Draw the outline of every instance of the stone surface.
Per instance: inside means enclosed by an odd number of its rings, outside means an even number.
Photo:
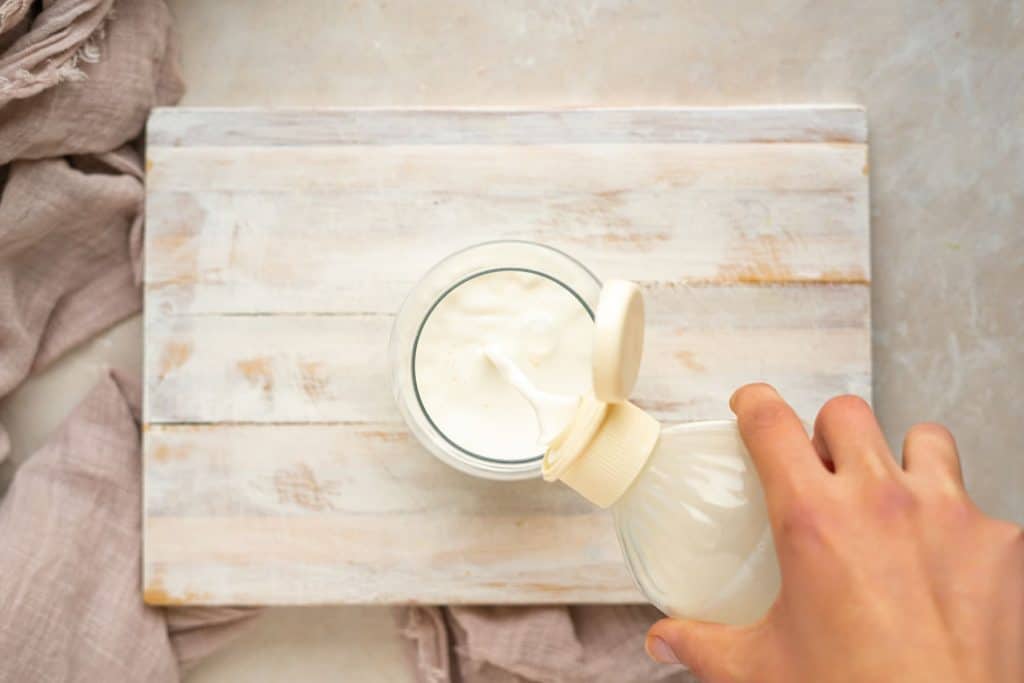
[[[557,3],[522,0],[368,1],[171,0],[182,33],[189,105],[705,105],[856,102],[868,106],[871,154],[875,406],[893,447],[913,422],[933,419],[947,424],[959,438],[969,490],[985,511],[1024,523],[1024,461],[1020,452],[1024,405],[1015,391],[1024,377],[1024,21],[1024,0],[814,2],[800,0],[704,2],[597,0]],[[394,655],[394,631],[385,613],[355,608],[274,611],[253,635],[199,667],[190,682],[273,679],[409,681],[405,662]],[[24,457],[87,390],[92,367],[102,361],[138,368],[139,325],[130,322],[27,384],[0,408],[0,419],[10,427],[15,461]],[[10,463],[0,466],[0,480],[9,477]]]

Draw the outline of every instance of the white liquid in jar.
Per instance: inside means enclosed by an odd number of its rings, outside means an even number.
[[[563,284],[534,272],[499,270],[469,278],[447,293],[426,316],[413,355],[413,377],[422,408],[439,433],[453,445],[471,454],[500,461],[520,461],[540,457],[550,440],[570,421],[576,397],[590,390],[593,320],[583,303]],[[535,388],[534,405],[515,384]]]

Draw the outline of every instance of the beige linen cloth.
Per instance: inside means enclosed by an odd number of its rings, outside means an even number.
[[[6,395],[31,372],[44,367],[69,348],[141,307],[138,283],[143,192],[141,156],[135,144],[151,106],[176,102],[182,94],[169,13],[162,0],[122,0],[113,12],[111,0],[0,0],[0,396]],[[178,681],[181,670],[229,640],[255,612],[237,608],[161,610],[143,605],[140,590],[141,500],[137,386],[110,374],[95,388],[46,445],[20,468],[0,505],[0,682]],[[0,428],[0,460],[7,454],[8,440]]]
[[[178,101],[182,93],[171,19],[163,0],[0,0],[0,398],[79,342],[140,309],[143,176],[139,140],[149,108]],[[226,643],[255,612],[238,608],[151,609],[141,602],[140,565],[141,468],[137,384],[110,373],[67,419],[52,440],[21,467],[0,505],[0,681],[176,681],[185,667]],[[676,669],[654,665],[643,653],[644,631],[659,616],[651,607],[409,607],[397,613],[419,679],[425,683],[634,683],[687,679]],[[0,427],[0,461],[9,450],[6,435]]]

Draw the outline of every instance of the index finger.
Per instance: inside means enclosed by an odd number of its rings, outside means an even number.
[[[740,433],[754,463],[763,486],[770,516],[774,519],[786,501],[799,495],[802,490],[813,490],[822,484],[827,472],[799,418],[772,386],[762,383],[743,386],[734,393],[730,401],[730,406],[737,417]]]

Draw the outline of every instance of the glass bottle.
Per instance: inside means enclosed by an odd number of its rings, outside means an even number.
[[[665,426],[626,399],[635,384],[643,342],[643,303],[639,288],[633,283],[612,280],[603,287],[596,313],[593,358],[594,394],[582,397],[570,422],[549,446],[543,465],[544,479],[563,481],[596,505],[611,509],[624,558],[639,588],[652,603],[671,616],[737,624],[751,623],[763,615],[778,594],[779,573],[761,484],[733,420],[694,422]]]

